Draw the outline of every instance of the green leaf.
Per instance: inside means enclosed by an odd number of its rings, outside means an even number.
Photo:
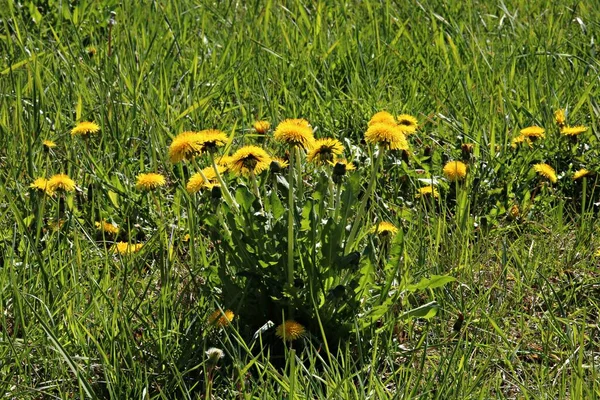
[[[422,290],[438,288],[443,286],[448,283],[456,281],[456,278],[450,276],[444,275],[441,276],[437,275],[432,275],[431,278],[423,278],[418,284],[414,285],[409,285],[406,290],[413,292],[418,290]]]
[[[437,313],[439,309],[439,304],[435,301],[431,301],[433,302],[428,303],[416,308],[406,312],[400,316],[400,319],[420,318],[429,319],[433,318]]]

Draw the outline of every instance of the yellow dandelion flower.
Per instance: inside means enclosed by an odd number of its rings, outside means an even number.
[[[202,173],[197,173],[191,176],[186,186],[186,190],[190,193],[195,193],[205,188],[208,189],[212,189],[217,183],[216,173],[213,167],[210,166],[203,169]],[[225,172],[225,167],[218,165],[217,166],[219,173]],[[204,179],[205,176],[207,180]],[[204,177],[201,175],[204,174]]]
[[[595,258],[596,257],[600,257],[600,249],[598,250],[594,253]]]
[[[143,246],[143,243],[137,243],[135,244],[121,241],[116,243],[113,247],[113,251],[115,254],[126,255],[130,254],[135,253],[141,250]]]
[[[368,126],[375,125],[373,124],[383,123],[392,125],[396,125],[396,121],[393,115],[390,113],[386,111],[380,111],[373,115],[368,123]]]
[[[96,229],[98,230],[105,233],[113,235],[117,235],[119,232],[119,228],[116,224],[110,223],[104,220],[95,222]]]
[[[334,159],[333,161],[329,162],[329,164],[335,167],[339,164],[344,168],[344,173],[347,171],[351,171],[356,170],[356,169],[355,165],[351,162],[347,161],[344,157],[344,159]]]
[[[587,176],[592,172],[584,168],[582,168],[574,173],[573,178],[573,180],[577,180]]]
[[[375,233],[379,235],[393,235],[397,233],[398,232],[398,228],[390,222],[383,221],[381,222],[380,222],[369,230],[369,233]]]
[[[219,309],[211,314],[208,318],[209,325],[213,325],[222,328],[228,326],[233,320],[235,316],[234,312],[230,310],[225,310],[224,312]]]
[[[556,124],[561,128],[565,125],[566,119],[565,114],[565,110],[563,109],[559,109],[555,111],[554,115]]]
[[[265,150],[257,146],[249,145],[251,146],[245,146],[237,150],[233,155],[229,165],[229,169],[236,174],[247,176],[252,173],[259,174],[270,166],[271,158]]]
[[[443,172],[447,179],[452,182],[457,181],[463,180],[466,176],[467,172],[467,165],[460,161],[450,161],[443,167]]]
[[[87,53],[89,57],[92,57],[96,55],[97,54],[97,50],[94,46],[90,46],[86,48]]]
[[[43,142],[42,143],[45,150],[49,150],[57,146],[55,142],[50,140],[43,140]]]
[[[422,187],[418,189],[418,193],[416,195],[417,198],[426,197],[430,197],[438,198],[439,194],[438,189],[431,185],[428,186]]]
[[[44,193],[49,196],[53,196],[54,192],[49,188],[48,181],[46,178],[42,177],[36,179],[30,184],[30,188],[31,188]]]
[[[206,129],[208,130],[203,130],[197,133],[201,141],[202,147],[202,151],[215,151],[217,147],[223,146],[228,143],[229,138],[226,133],[219,130],[213,129]]]
[[[308,122],[303,119],[286,119],[279,124],[275,130],[274,135],[275,140],[292,146],[296,146],[306,150],[312,148],[314,141],[313,131]]]
[[[413,116],[409,114],[402,114],[397,116],[397,121],[398,125],[402,128],[403,132],[408,135],[409,134],[415,133],[418,127],[418,120]]]
[[[169,148],[169,157],[172,163],[176,163],[185,160],[189,160],[201,153],[202,149],[202,141],[200,135],[195,132],[187,131],[181,133],[174,138]]]
[[[587,131],[588,129],[587,127],[583,126],[579,125],[581,126],[564,126],[560,131],[562,135],[569,136],[576,136]]]
[[[52,192],[59,191],[71,192],[75,190],[76,185],[74,181],[65,174],[56,174],[49,179],[47,185],[48,190]]]
[[[218,166],[223,168],[224,169],[219,168],[219,173],[223,172],[227,172],[229,169],[229,165],[231,161],[232,157],[230,156],[221,156],[216,162]]]
[[[164,176],[160,174],[156,173],[142,173],[137,176],[136,189],[141,190],[152,190],[166,185],[166,180]]]
[[[320,165],[333,161],[336,157],[342,153],[344,148],[342,144],[339,140],[330,138],[323,138],[315,141],[313,148],[308,152],[307,158],[309,162],[313,162]]]
[[[520,134],[526,137],[531,139],[532,138],[536,139],[537,138],[544,138],[545,136],[545,129],[538,126],[531,126],[520,130]]]
[[[290,342],[298,339],[303,337],[306,333],[306,329],[299,323],[295,321],[291,320],[287,320],[276,328],[276,335],[283,340]]]
[[[407,150],[409,149],[407,140],[402,130],[398,125],[394,125],[383,123],[377,123],[369,126],[365,134],[365,139],[367,143],[378,144],[386,148],[393,150]]]
[[[520,210],[518,205],[517,204],[513,204],[510,209],[509,211],[509,215],[511,219],[517,219],[520,215]]]
[[[91,134],[97,134],[100,130],[100,126],[93,122],[85,121],[78,123],[71,131],[71,135],[75,136],[79,135],[80,136],[87,136]]]
[[[278,170],[274,172],[277,172],[286,168],[289,166],[289,162],[286,160],[282,158],[278,157],[273,157],[271,163],[271,170],[276,169]],[[273,163],[277,163],[274,166]]]
[[[513,139],[511,143],[511,147],[515,149],[517,148],[519,144],[524,143],[528,144],[529,147],[532,148],[532,141],[527,137],[521,134]]]
[[[538,163],[533,166],[533,169],[540,175],[548,179],[550,182],[555,183],[557,182],[557,176],[555,170],[549,165],[545,163]]]
[[[253,127],[256,132],[260,134],[264,134],[269,130],[270,126],[270,122],[262,120],[260,121],[258,121],[254,122]]]

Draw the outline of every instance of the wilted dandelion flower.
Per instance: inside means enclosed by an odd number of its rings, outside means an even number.
[[[197,132],[186,131],[176,136],[173,140],[169,148],[169,156],[172,163],[176,163],[185,160],[189,160],[201,153],[202,149],[202,141],[200,136]]]
[[[589,175],[592,172],[584,168],[582,168],[574,173],[573,178],[573,180],[577,180]]]
[[[509,211],[509,215],[511,219],[517,219],[520,215],[520,210],[517,204],[513,204],[510,209]]]
[[[220,309],[216,309],[208,318],[209,325],[213,325],[219,327],[225,327],[229,325],[233,320],[235,316],[234,312],[230,310],[221,311]]]
[[[564,109],[559,109],[555,111],[554,115],[556,124],[561,128],[565,125],[566,120],[565,113]]]
[[[254,122],[253,127],[256,132],[260,134],[264,134],[269,130],[270,126],[270,122],[262,120],[260,121],[258,121]]]
[[[583,126],[579,125],[581,126],[572,126],[574,127],[568,126],[564,126],[560,131],[562,135],[569,136],[576,136],[587,131],[588,129],[587,127]]]
[[[218,363],[219,360],[225,356],[224,352],[220,349],[212,347],[205,352],[206,356],[207,355],[209,363],[214,365]]]
[[[429,186],[422,187],[418,189],[418,193],[416,195],[417,198],[425,197],[429,197],[438,198],[439,194],[438,189],[431,185],[427,185]]]
[[[75,190],[75,182],[65,174],[56,174],[49,179],[47,183],[47,190],[53,192],[60,191],[71,192]]]
[[[57,146],[55,142],[50,140],[43,140],[43,142],[42,143],[45,150],[49,150]]]
[[[533,166],[534,170],[540,175],[548,179],[550,182],[555,183],[557,182],[557,176],[555,170],[549,165],[545,163],[538,163]]]
[[[48,181],[45,177],[41,177],[36,179],[30,184],[30,188],[43,192],[47,195],[52,196],[53,196],[54,192],[53,191],[49,189]]]
[[[84,121],[78,123],[71,131],[71,135],[75,136],[79,135],[80,136],[87,136],[91,134],[97,134],[100,130],[100,126],[93,122],[88,121]]]
[[[156,173],[142,173],[137,176],[136,189],[141,190],[152,190],[166,185],[166,180],[164,176],[160,174]]]
[[[314,145],[307,155],[308,162],[313,162],[320,165],[333,161],[337,155],[340,155],[343,151],[343,145],[339,140],[331,138],[326,138],[322,139],[319,139],[315,141]]]
[[[215,172],[214,168],[209,166],[203,169],[202,173],[197,173],[191,176],[186,186],[186,190],[190,193],[195,193],[199,191],[204,188],[210,189],[217,184],[216,172]],[[219,169],[219,173],[223,173],[226,169],[218,164],[217,167]],[[204,179],[205,176],[207,180]],[[201,175],[204,174],[204,177]]]
[[[373,124],[383,123],[387,124],[396,125],[396,122],[394,116],[390,113],[386,111],[380,111],[373,115],[368,123],[368,126],[375,125]]]
[[[207,130],[203,130],[197,133],[200,139],[201,143],[201,151],[208,151],[212,152],[216,151],[216,148],[223,146],[227,143],[229,139],[226,133],[219,130],[213,129],[209,129]]]
[[[276,328],[276,335],[283,340],[291,342],[300,338],[304,336],[306,332],[305,328],[297,322],[292,320],[287,320]]]
[[[130,254],[135,253],[141,250],[143,246],[143,243],[137,243],[135,244],[121,241],[116,243],[113,247],[113,251],[115,254],[126,255]]]
[[[402,114],[397,116],[397,122],[400,127],[405,134],[410,134],[415,133],[418,127],[418,120],[413,116],[409,114]]]
[[[538,126],[531,126],[520,130],[520,134],[524,136],[525,137],[532,139],[543,138],[545,137],[545,129]]]
[[[279,124],[275,130],[274,135],[275,140],[289,145],[299,147],[305,150],[309,149],[313,146],[314,138],[312,129],[307,121],[303,119],[286,119]]]
[[[380,222],[369,230],[369,233],[375,233],[379,235],[394,235],[398,232],[398,228],[396,226],[391,223],[386,221],[381,221],[383,222]]]
[[[95,222],[95,225],[98,230],[105,233],[113,235],[117,235],[119,232],[119,228],[115,224],[102,220],[103,221],[99,221]]]
[[[265,150],[257,146],[249,145],[250,146],[245,146],[239,149],[233,154],[228,168],[237,175],[242,175],[247,176],[252,173],[259,174],[270,166],[271,158]]]
[[[365,134],[365,139],[367,143],[378,144],[386,148],[393,150],[409,150],[408,143],[404,134],[399,126],[394,124],[394,125],[383,123],[377,123],[368,127],[368,128]]]
[[[447,179],[452,182],[457,181],[463,180],[466,176],[467,172],[467,168],[466,164],[460,161],[450,161],[443,167],[443,172]]]

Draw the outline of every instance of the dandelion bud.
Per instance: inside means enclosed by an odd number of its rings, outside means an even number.
[[[221,199],[222,195],[222,191],[220,186],[216,185],[212,187],[211,192],[211,199],[216,202],[217,202]]]

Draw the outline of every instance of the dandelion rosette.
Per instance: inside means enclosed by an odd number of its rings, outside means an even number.
[[[561,129],[560,133],[563,135],[568,136],[577,136],[587,131],[588,129],[587,127],[580,125],[578,126],[565,126]]]
[[[371,118],[368,123],[368,127],[369,126],[380,123],[388,124],[392,125],[396,125],[396,121],[393,115],[390,113],[386,111],[382,111],[375,113]]]
[[[318,165],[323,165],[332,162],[336,157],[342,153],[344,149],[342,144],[339,140],[331,138],[323,138],[315,141],[314,145],[307,155],[308,162],[313,162]]]
[[[538,163],[533,166],[533,169],[540,175],[544,177],[550,181],[550,182],[555,183],[557,182],[557,176],[555,170],[549,165],[545,163]]]
[[[62,191],[67,192],[71,192],[75,190],[76,185],[74,181],[68,175],[64,174],[56,174],[49,179],[47,183],[47,189],[51,192]]]
[[[187,131],[181,133],[174,138],[169,148],[169,157],[172,163],[176,163],[185,160],[190,160],[201,153],[202,149],[202,142],[201,137],[197,132]]]
[[[395,124],[393,125],[385,123],[377,123],[369,126],[365,134],[365,139],[367,143],[378,144],[386,148],[393,150],[407,150],[409,149],[407,140],[401,128]]]
[[[162,187],[166,185],[166,180],[164,176],[160,174],[156,173],[142,173],[137,176],[136,189],[141,190],[147,190],[147,191],[156,189]]]
[[[250,176],[252,173],[257,175],[268,168],[269,168],[271,162],[271,158],[265,150],[257,146],[249,145],[250,146],[245,146],[237,150],[231,157],[229,168],[232,172],[239,176]]]
[[[305,150],[311,149],[315,140],[312,129],[307,120],[301,119],[286,119],[279,124],[275,130],[274,135],[275,140],[292,146],[301,148]]]
[[[270,128],[270,123],[267,121],[262,120],[258,121],[255,121],[253,125],[254,130],[258,133],[261,134],[265,134]]]
[[[281,339],[289,342],[294,341],[303,337],[306,333],[306,329],[299,323],[295,321],[291,320],[287,320],[276,328],[276,335]]]
[[[230,310],[220,311],[222,310],[218,309],[213,312],[208,318],[209,325],[213,325],[222,328],[228,326],[233,320],[235,316],[234,312]]]
[[[71,131],[71,136],[81,136],[85,137],[94,134],[98,133],[100,130],[100,126],[93,122],[88,121],[84,121],[78,123]]]
[[[463,180],[467,174],[467,165],[460,161],[450,161],[444,166],[443,171],[444,174],[447,179],[452,182]]]
[[[391,223],[386,221],[381,221],[383,222],[380,222],[369,230],[369,233],[375,233],[382,236],[390,235],[394,235],[398,232],[398,228],[395,225]]]

